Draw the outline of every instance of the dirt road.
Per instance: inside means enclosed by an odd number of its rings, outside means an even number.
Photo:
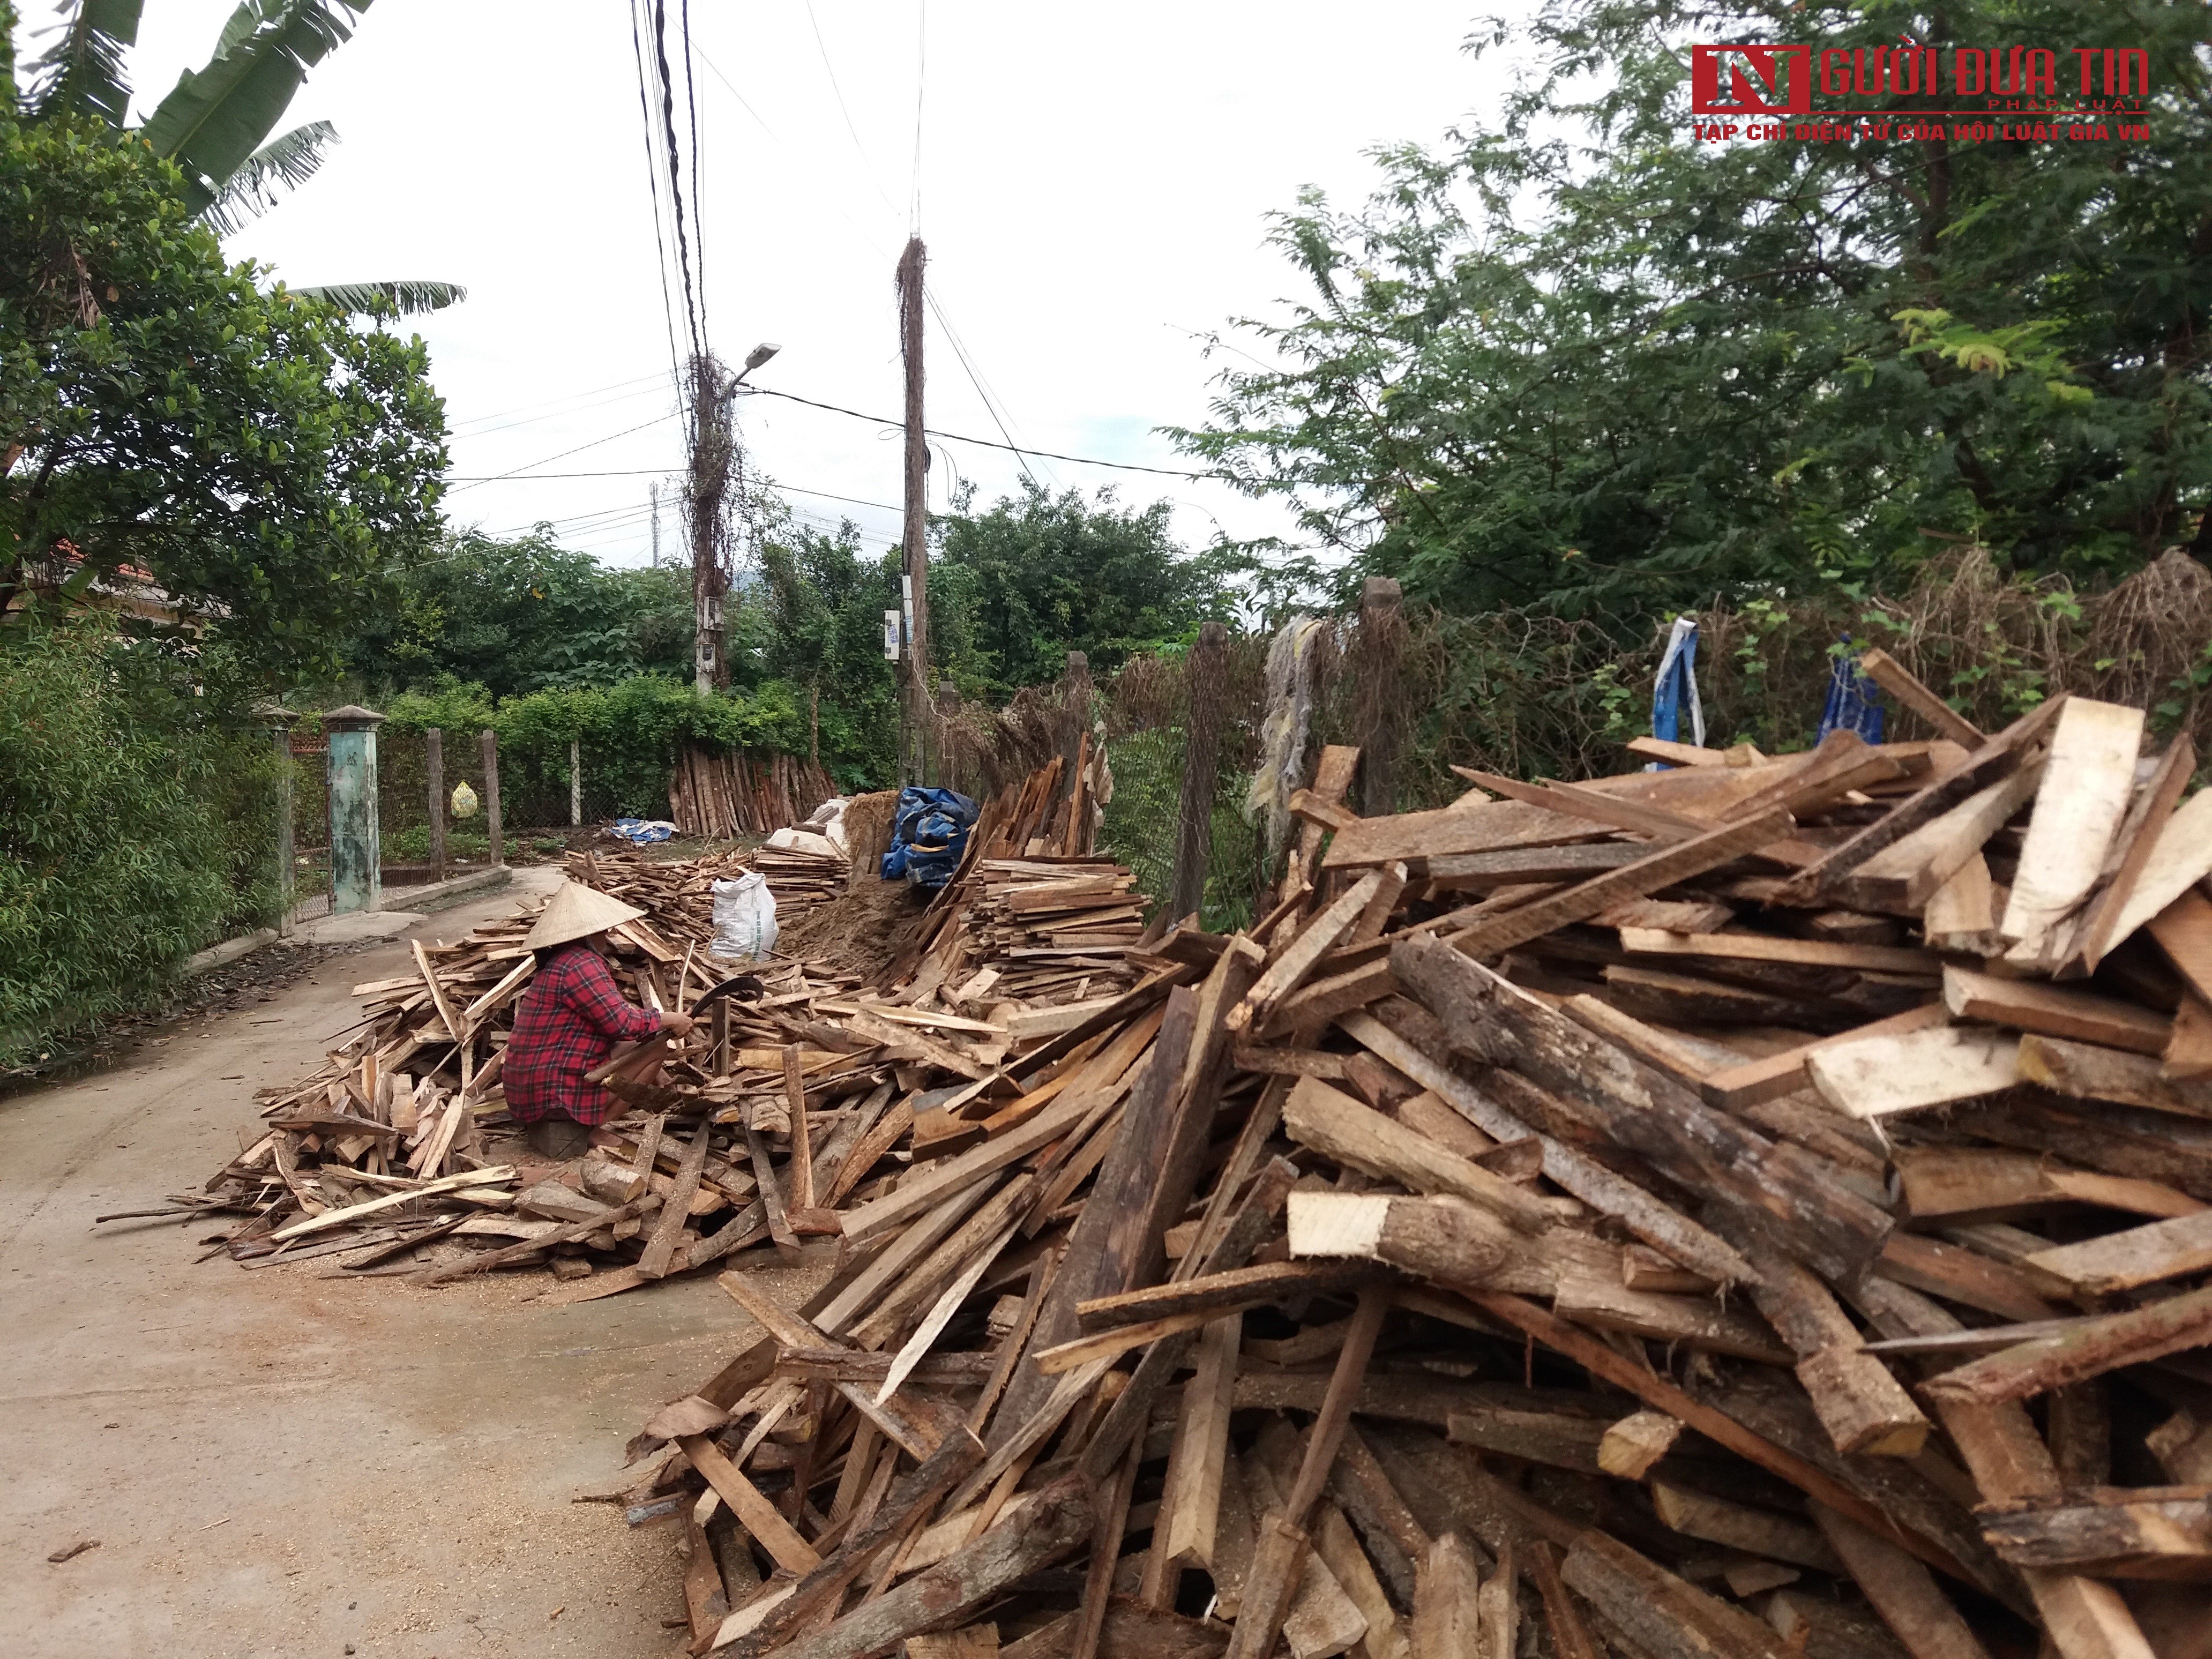
[[[614,1506],[570,1500],[619,1486],[620,1446],[653,1406],[708,1375],[744,1337],[747,1322],[709,1278],[552,1310],[531,1303],[551,1279],[536,1271],[424,1291],[388,1279],[339,1283],[327,1260],[251,1272],[222,1259],[194,1263],[212,1224],[91,1222],[197,1186],[239,1146],[256,1087],[304,1075],[354,1016],[349,985],[409,970],[404,936],[333,957],[269,1003],[176,1030],[125,1067],[0,1103],[0,1650],[32,1659],[143,1654],[397,1659],[672,1656],[684,1645],[677,1542],[659,1524],[630,1531]],[[505,895],[431,917],[412,933],[434,941],[513,906]],[[805,1295],[811,1273],[768,1272],[776,1294]],[[48,1554],[90,1537],[100,1545],[58,1565]]]

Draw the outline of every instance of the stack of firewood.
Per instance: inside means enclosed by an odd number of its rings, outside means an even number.
[[[1881,660],[1876,677],[1940,726],[1935,741],[1870,746],[1844,736],[1791,757],[1636,744],[1674,769],[1571,785],[1487,779],[1448,809],[1361,820],[1340,805],[1353,757],[1328,754],[1292,805],[1309,829],[1271,913],[1228,937],[1178,929],[1121,957],[1141,979],[1054,1030],[1025,1027],[954,973],[902,975],[896,996],[814,996],[780,1105],[740,1085],[749,1133],[816,1146],[804,1206],[788,1174],[785,1212],[839,1237],[832,1279],[796,1310],[723,1273],[760,1339],[646,1425],[628,1515],[682,1527],[694,1651],[851,1659],[871,1654],[1240,1656],[1622,1655],[2180,1656],[2212,1624],[2212,791],[2181,800],[2195,765],[2185,740],[2148,757],[2141,712],[2063,697],[1987,738]],[[901,1058],[861,1097],[869,1056]],[[994,844],[969,861],[1039,856]]]

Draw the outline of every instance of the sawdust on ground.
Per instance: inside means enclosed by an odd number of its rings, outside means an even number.
[[[836,971],[857,974],[866,983],[876,985],[917,933],[928,896],[902,882],[875,879],[831,900],[799,909],[780,929],[776,949],[780,955],[820,963]]]

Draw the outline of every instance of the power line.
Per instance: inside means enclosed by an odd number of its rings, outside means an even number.
[[[1094,466],[1201,480],[1220,478],[1220,473],[1200,472],[1087,458],[950,433],[933,428],[924,428],[928,435],[1031,456],[1046,458]],[[746,386],[749,393],[773,397],[866,421],[879,426],[899,428],[904,423],[894,418],[876,416],[836,405],[765,387]]]
[[[472,479],[463,484],[462,490],[483,483],[511,478],[532,468],[647,428],[675,416],[675,411],[666,411],[639,425],[574,447],[535,462],[525,464],[501,474]]]
[[[825,71],[855,150],[872,185],[888,210],[896,216],[896,210],[882,186],[858,133],[830,58],[811,0],[807,0],[806,10]]]
[[[675,338],[673,325],[674,305],[667,278],[668,260],[665,232],[661,218],[657,159],[654,149],[653,129],[647,92],[648,73],[639,27],[638,9],[646,0],[630,0],[634,53],[639,88],[644,140],[647,147],[648,185],[653,218],[657,263],[664,302],[664,313],[672,357],[672,366],[680,380],[683,359]]]
[[[453,430],[448,435],[455,439],[473,439],[556,419],[567,419],[625,401],[633,401],[641,397],[659,395],[664,388],[658,384],[629,392],[578,404],[572,407],[553,409],[548,412],[489,426],[477,425],[473,431]],[[653,377],[657,382],[664,377]]]
[[[475,426],[486,422],[501,419],[507,416],[553,406],[582,398],[594,398],[604,392],[621,392],[663,378],[655,374],[538,402],[465,418],[456,424],[460,427]]]

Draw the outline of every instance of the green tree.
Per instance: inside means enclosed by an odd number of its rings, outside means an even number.
[[[138,567],[178,597],[214,610],[232,635],[258,640],[269,658],[313,659],[375,590],[386,566],[431,536],[445,457],[443,405],[428,384],[422,343],[352,324],[337,307],[260,284],[253,265],[227,266],[211,230],[193,222],[177,169],[95,116],[23,113],[12,73],[12,9],[0,9],[0,600],[51,574],[56,549],[82,553],[87,572]]]
[[[689,671],[693,624],[688,573],[669,568],[612,568],[584,553],[562,549],[544,532],[503,541],[471,530],[451,534],[434,552],[399,575],[395,601],[367,615],[343,651],[347,667],[375,687],[425,687],[446,679],[477,684],[499,696],[550,689],[605,686],[641,672],[683,676]]]
[[[338,135],[331,122],[314,121],[269,138],[312,66],[350,37],[352,24],[372,0],[242,0],[222,30],[209,64],[198,72],[186,70],[137,131],[159,155],[178,164],[188,207],[222,234],[229,234],[315,174]],[[54,44],[33,67],[40,80],[32,101],[38,113],[98,116],[117,128],[124,127],[130,92],[123,74],[123,50],[135,42],[144,0],[65,0]],[[386,280],[328,285],[299,290],[360,314],[436,310],[465,298],[465,289],[447,282]]]
[[[1405,145],[1377,152],[1388,183],[1363,209],[1340,212],[1311,191],[1273,230],[1313,296],[1285,314],[1240,325],[1270,349],[1275,366],[1224,372],[1211,424],[1178,436],[1254,493],[1294,504],[1319,570],[1399,575],[1418,596],[1473,611],[1516,605],[1626,617],[1812,577],[1893,581],[1937,546],[1924,532],[1984,538],[2020,568],[2121,574],[2177,540],[2212,558],[2212,108],[2204,48],[2212,7],[1968,0],[1934,13],[1893,0],[1808,10],[1789,0],[1553,0],[1529,30],[1540,62],[1494,125],[1465,131],[1434,154]],[[1810,43],[1816,52],[1894,48],[1903,35],[1933,45],[1948,70],[1958,46],[2059,48],[2059,92],[2072,92],[2077,44],[2145,47],[2154,92],[2145,111],[2108,118],[2146,135],[2081,142],[1960,137],[1960,116],[1927,117],[1928,135],[1842,142],[1697,142],[1689,110],[1688,42]],[[1840,100],[1906,123],[1917,109],[1981,101],[1878,93]],[[1990,133],[2034,118],[1993,112]]]
[[[896,776],[898,695],[894,665],[883,656],[883,612],[897,603],[898,580],[896,555],[869,562],[861,554],[856,527],[848,520],[836,535],[792,526],[763,544],[761,587],[743,608],[752,651],[765,678],[793,686],[808,717],[808,744],[842,780],[870,784],[889,781]]]
[[[969,495],[933,524],[939,542],[929,574],[933,656],[973,689],[1002,699],[1023,686],[1048,683],[1062,673],[1067,650],[1084,650],[1094,674],[1112,672],[1133,652],[1182,636],[1226,606],[1220,568],[1215,560],[1191,556],[1173,540],[1165,501],[1139,510],[1119,507],[1109,487],[1088,503],[1073,489],[1055,497],[1031,481],[1019,498],[1001,498],[988,512],[974,513]]]

